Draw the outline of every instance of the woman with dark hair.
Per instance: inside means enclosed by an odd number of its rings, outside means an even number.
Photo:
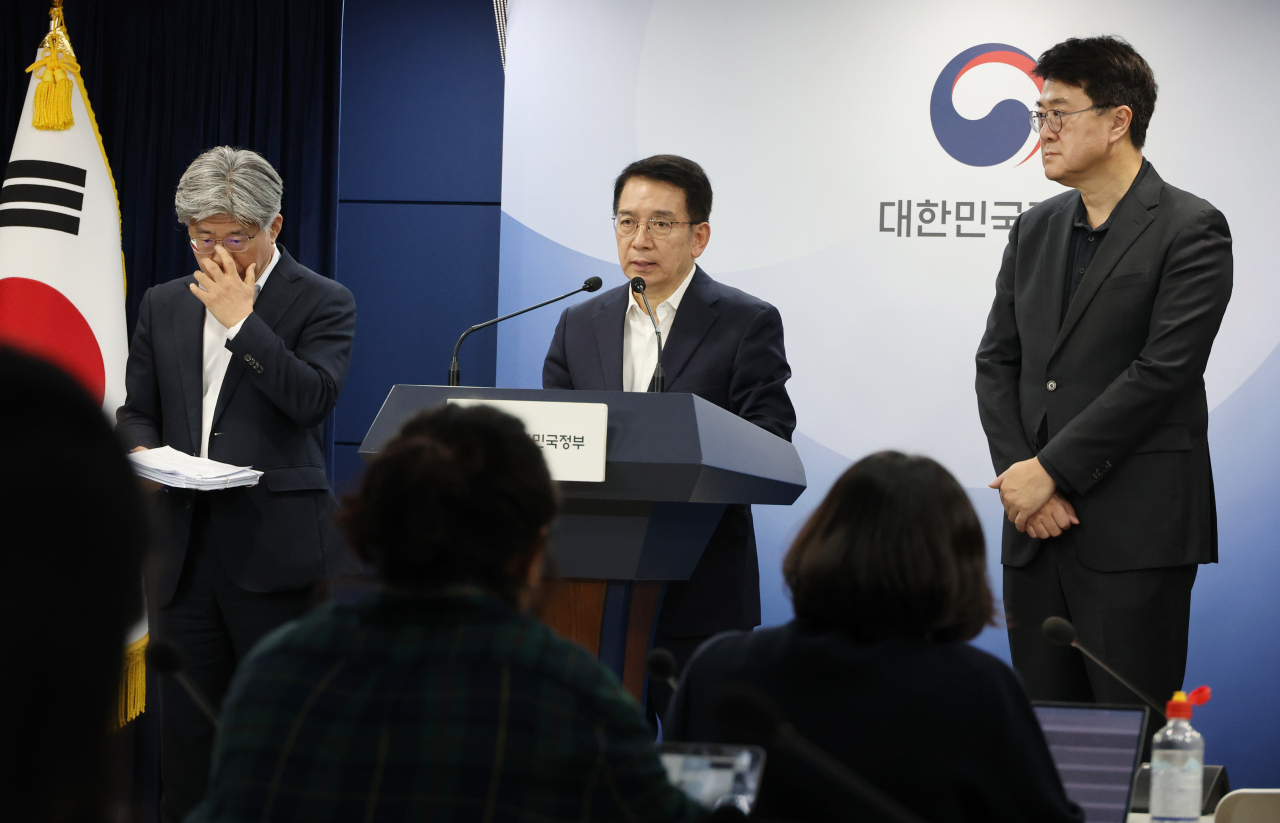
[[[538,594],[547,561],[549,527],[560,502],[540,451],[518,420],[489,407],[442,406],[412,418],[369,466],[358,491],[344,500],[338,518],[354,550],[376,570],[382,586],[353,605],[331,602],[266,637],[240,665],[223,708],[208,796],[187,821],[204,821],[586,821],[599,820],[684,821],[699,817],[699,809],[667,780],[640,709],[605,666],[525,612]]]
[[[965,643],[994,621],[993,600],[987,582],[983,531],[965,492],[946,470],[928,458],[885,452],[862,459],[841,476],[803,528],[784,560],[783,572],[794,601],[796,619],[780,627],[720,635],[703,645],[690,661],[672,701],[664,734],[671,741],[734,742],[715,721],[715,702],[723,685],[744,684],[765,691],[799,732],[927,821],[1082,821],[1084,815],[1066,796],[1031,706],[1015,674],[999,660]],[[769,750],[755,814],[792,821],[850,819],[866,808],[802,763],[781,752]]]

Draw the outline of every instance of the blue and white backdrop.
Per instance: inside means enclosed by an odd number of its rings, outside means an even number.
[[[1236,288],[1207,373],[1222,563],[1203,568],[1195,589],[1187,685],[1211,684],[1215,697],[1195,718],[1207,739],[1208,761],[1227,764],[1235,786],[1280,786],[1280,703],[1272,694],[1280,675],[1280,285],[1272,243],[1280,217],[1280,163],[1266,145],[1280,129],[1280,108],[1270,104],[1280,7],[1264,0],[1080,2],[1064,7],[993,1],[890,3],[637,0],[510,0],[503,158],[500,312],[511,311],[600,276],[610,285],[622,282],[610,220],[612,179],[628,162],[657,153],[684,154],[705,166],[715,188],[711,244],[700,262],[712,276],[770,301],[782,311],[799,425],[796,437],[811,487],[793,507],[756,507],[765,624],[792,617],[779,572],[780,559],[799,524],[845,467],[868,452],[891,448],[934,456],[967,486],[985,524],[996,592],[1001,507],[987,485],[993,473],[976,409],[973,362],[1012,216],[1062,190],[1044,177],[1025,113],[1038,94],[1029,70],[1036,54],[1066,37],[1112,32],[1126,37],[1152,64],[1161,90],[1145,153],[1169,182],[1209,199],[1226,214],[1235,236]],[[497,381],[500,386],[535,387],[559,310],[548,308],[499,327]],[[990,630],[974,642],[1008,660],[1004,630]]]

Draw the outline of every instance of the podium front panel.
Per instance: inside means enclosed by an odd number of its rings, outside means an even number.
[[[726,508],[724,504],[675,503],[666,502],[566,499],[561,515],[553,527],[552,542],[561,574],[566,577],[611,580],[667,581],[689,579]]]

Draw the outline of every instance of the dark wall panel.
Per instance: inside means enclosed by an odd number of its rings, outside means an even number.
[[[350,445],[336,445],[334,449],[335,468],[334,472],[333,489],[336,495],[341,496],[355,491],[356,485],[365,465],[363,460],[358,454],[358,446]]]
[[[357,304],[357,330],[350,372],[337,407],[337,443],[357,443],[362,440],[393,383],[446,383],[452,346],[465,328],[496,316],[498,291],[499,208],[495,206],[456,206],[340,203],[337,279],[353,291]],[[496,333],[491,327],[469,337],[459,358],[466,385],[493,386],[495,377]]]
[[[503,76],[492,2],[481,0],[386,0],[375,4],[347,4],[344,25],[341,155],[339,198],[343,200],[456,201],[497,203],[500,199],[503,98]]]

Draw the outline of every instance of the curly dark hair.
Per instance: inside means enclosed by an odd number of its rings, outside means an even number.
[[[1052,80],[1082,88],[1096,106],[1129,106],[1134,113],[1129,132],[1134,147],[1143,148],[1148,125],[1155,109],[1158,89],[1152,69],[1128,42],[1115,36],[1099,36],[1081,39],[1071,38],[1050,48],[1040,56],[1034,73],[1047,81]]]
[[[336,519],[358,556],[376,567],[387,583],[437,588],[464,583],[480,585],[514,603],[522,582],[517,561],[537,545],[559,509],[559,497],[541,453],[518,419],[490,407],[446,405],[425,410],[407,422],[368,467],[357,491],[345,497]]]
[[[864,458],[842,474],[805,524],[782,564],[797,616],[820,630],[841,630],[863,643],[929,634],[941,641],[973,638],[994,621],[994,605],[986,575],[985,541],[978,518],[964,490],[942,466],[926,457],[884,451]]]

